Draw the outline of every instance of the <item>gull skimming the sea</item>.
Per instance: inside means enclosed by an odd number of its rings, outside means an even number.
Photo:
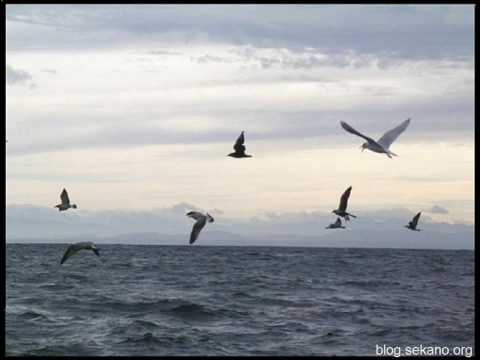
[[[421,231],[420,230],[416,228],[421,214],[421,212],[420,212],[414,216],[412,220],[407,224],[409,225],[405,225],[405,227],[411,230],[417,231]]]
[[[73,244],[72,244],[68,247],[63,256],[61,260],[61,264],[62,264],[69,258],[74,254],[81,250],[91,250],[98,256],[100,256],[99,251],[96,247],[92,242],[81,242]]]
[[[410,118],[409,118],[396,127],[386,132],[380,139],[376,141],[369,137],[359,132],[345,122],[341,120],[341,125],[346,131],[361,137],[368,141],[361,145],[362,151],[366,149],[379,153],[385,153],[389,158],[393,157],[390,155],[399,156],[388,149],[391,145],[397,138],[408,126],[410,122]]]
[[[202,230],[205,225],[207,221],[210,222],[214,222],[214,218],[206,212],[206,215],[205,215],[199,212],[193,211],[189,211],[186,215],[196,220],[195,224],[193,226],[190,237],[189,243],[192,244],[196,241],[198,237],[201,230]]]
[[[245,140],[244,135],[244,131],[242,131],[240,135],[236,141],[233,147],[235,151],[227,155],[236,158],[248,158],[253,156],[245,154],[246,148],[244,144]]]
[[[325,228],[328,229],[333,229],[340,228],[345,229],[345,226],[342,226],[342,223],[340,217],[337,217],[337,219],[334,223],[330,224]]]
[[[67,192],[65,188],[64,188],[60,196],[61,200],[61,204],[54,206],[54,207],[58,208],[59,211],[63,211],[68,209],[71,208],[76,209],[78,205],[74,204],[70,204],[70,200]]]
[[[356,218],[356,216],[347,212],[346,213],[347,204],[348,206],[348,201],[352,188],[352,186],[351,186],[345,190],[341,197],[338,209],[331,211],[340,217],[344,217],[346,221],[349,221],[349,216]]]

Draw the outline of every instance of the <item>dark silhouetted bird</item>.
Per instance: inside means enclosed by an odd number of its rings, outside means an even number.
[[[70,204],[70,200],[67,192],[65,188],[64,188],[60,196],[61,200],[61,204],[54,206],[55,207],[59,209],[59,211],[63,211],[68,209],[71,208],[76,209],[78,205],[74,204]]]
[[[420,230],[416,228],[421,214],[421,212],[420,212],[414,216],[412,220],[407,224],[409,225],[405,225],[405,227],[411,230],[417,231],[421,231]]]
[[[229,154],[228,155],[228,156],[236,158],[249,158],[253,156],[245,154],[246,148],[244,144],[245,140],[244,135],[244,131],[242,131],[240,135],[236,141],[233,147],[235,151]]]
[[[193,211],[189,211],[186,215],[196,220],[195,224],[193,226],[190,237],[189,243],[192,244],[196,241],[198,237],[201,230],[202,230],[205,225],[207,221],[210,222],[214,222],[214,218],[206,212],[206,215],[205,215],[199,212]]]
[[[346,221],[349,221],[349,216],[356,218],[356,216],[347,212],[346,212],[348,201],[352,189],[351,185],[342,195],[340,201],[338,209],[331,211],[340,217],[344,217]]]
[[[74,254],[81,250],[91,250],[98,256],[100,256],[99,251],[96,247],[92,242],[81,242],[73,244],[72,244],[68,247],[63,256],[61,260],[61,264],[62,264],[69,258]]]
[[[345,229],[345,226],[342,226],[342,223],[340,218],[338,216],[337,219],[334,223],[330,224],[325,228],[328,229],[333,229],[340,228]]]

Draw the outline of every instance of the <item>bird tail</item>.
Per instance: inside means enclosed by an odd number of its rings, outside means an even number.
[[[347,213],[348,215],[354,218],[358,217],[350,213]]]

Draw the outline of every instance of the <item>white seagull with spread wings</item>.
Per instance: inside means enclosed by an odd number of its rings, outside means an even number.
[[[341,120],[341,125],[346,131],[361,137],[368,141],[361,145],[362,151],[367,148],[372,151],[379,153],[385,153],[389,158],[393,157],[391,155],[397,156],[398,155],[389,150],[389,147],[408,126],[410,122],[410,118],[409,118],[396,127],[386,132],[380,139],[376,141],[369,137],[359,132],[345,122]]]

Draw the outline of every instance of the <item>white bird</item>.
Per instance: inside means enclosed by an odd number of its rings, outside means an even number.
[[[207,212],[206,215],[205,215],[199,212],[193,211],[189,211],[186,215],[196,220],[195,224],[194,224],[191,232],[190,239],[189,243],[192,244],[195,242],[198,237],[200,232],[203,228],[208,220],[208,222],[214,222],[214,218],[210,215]]]
[[[345,122],[341,120],[341,126],[347,131],[363,138],[368,142],[361,144],[362,152],[366,148],[372,151],[379,153],[385,153],[391,159],[391,155],[398,156],[398,155],[389,150],[389,147],[408,126],[410,122],[410,118],[409,118],[396,127],[386,132],[380,139],[376,141],[369,137],[359,132]]]
[[[92,242],[78,242],[80,243],[71,244],[67,249],[64,254],[62,258],[61,263],[62,264],[70,257],[74,254],[81,250],[91,250],[98,256],[100,256],[99,251],[96,247]]]
[[[65,188],[64,188],[60,196],[61,200],[61,204],[55,206],[53,207],[57,207],[59,211],[63,211],[68,209],[71,208],[76,209],[78,205],[74,204],[70,205],[70,200],[67,192]]]
[[[417,231],[421,231],[420,230],[416,228],[421,214],[421,212],[418,212],[413,218],[408,224],[409,225],[405,225],[405,227],[411,230]]]
[[[334,223],[330,224],[325,228],[327,229],[331,229],[340,228],[345,229],[345,226],[342,226],[342,223],[340,217],[337,217],[337,219]]]

